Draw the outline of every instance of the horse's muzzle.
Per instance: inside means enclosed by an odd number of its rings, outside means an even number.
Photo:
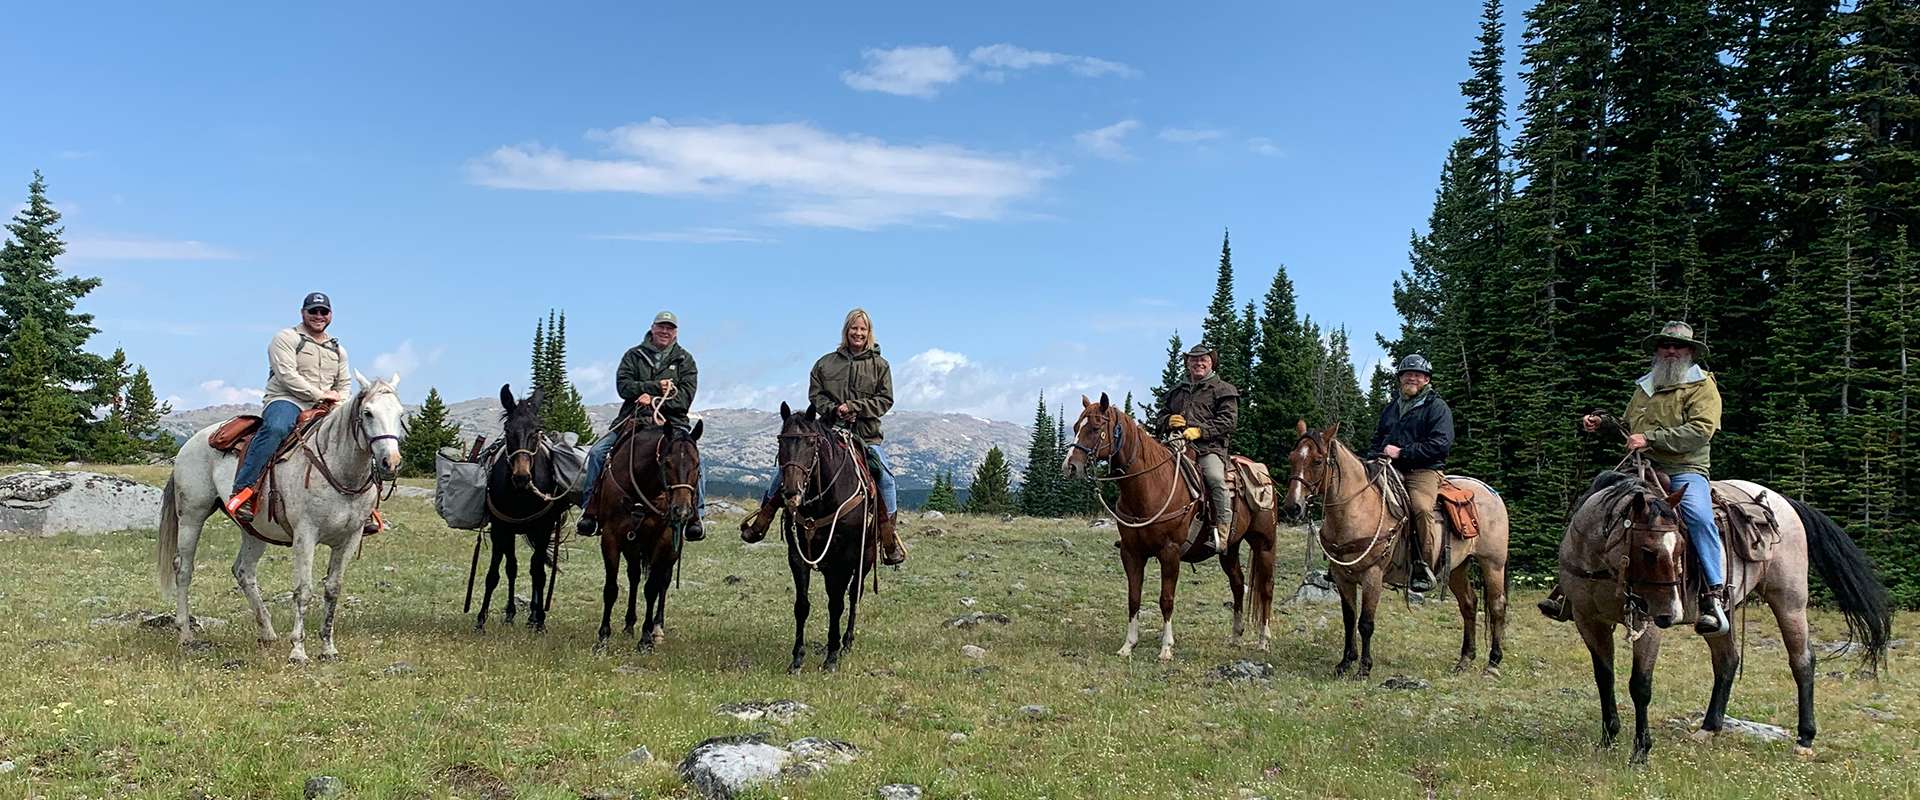
[[[1656,627],[1662,629],[1668,629],[1674,622],[1674,616],[1667,614],[1654,615],[1653,621]]]

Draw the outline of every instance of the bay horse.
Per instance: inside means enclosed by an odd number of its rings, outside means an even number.
[[[619,593],[618,570],[625,558],[629,594],[623,632],[632,634],[638,617],[636,603],[644,590],[647,614],[635,647],[638,652],[650,652],[666,639],[663,631],[666,596],[685,541],[684,529],[697,512],[695,499],[701,467],[697,443],[703,433],[704,421],[698,421],[686,432],[671,425],[643,426],[636,415],[615,423],[627,429],[606,460],[587,512],[602,522],[599,535],[604,568],[603,615],[594,652],[606,652],[611,635],[611,612]],[[643,590],[639,583],[643,573],[647,579]]]
[[[843,430],[831,427],[810,405],[804,414],[795,414],[786,402],[781,406],[782,426],[777,436],[779,473],[777,477],[788,563],[794,586],[794,639],[788,673],[798,673],[805,660],[805,626],[810,610],[810,574],[819,569],[828,595],[829,622],[826,654],[822,670],[837,670],[843,651],[853,646],[862,582],[878,563],[878,528],[881,502],[867,476],[868,469],[863,447]],[[752,543],[764,538],[765,526],[754,527],[752,518],[742,525],[742,540]],[[755,518],[771,519],[766,503]],[[847,615],[844,634],[840,625],[843,612]]]
[[[1697,588],[1689,585],[1690,551],[1677,514],[1679,493],[1669,495],[1646,480],[1645,457],[1635,452],[1622,465],[1630,470],[1601,472],[1576,506],[1559,549],[1559,578],[1577,628],[1590,654],[1602,712],[1602,746],[1612,746],[1621,726],[1614,694],[1614,629],[1625,625],[1633,656],[1629,687],[1636,718],[1632,763],[1646,763],[1652,744],[1647,715],[1662,629],[1695,619]],[[1728,611],[1753,597],[1765,601],[1774,614],[1797,690],[1798,722],[1793,752],[1811,758],[1816,730],[1813,702],[1815,661],[1807,620],[1809,568],[1816,569],[1833,594],[1853,641],[1859,642],[1866,667],[1874,670],[1886,655],[1892,628],[1887,591],[1849,535],[1821,511],[1750,481],[1713,481],[1715,493],[1765,505],[1779,537],[1762,560],[1748,560],[1731,541],[1727,548]],[[1696,741],[1709,741],[1722,727],[1732,684],[1741,664],[1742,652],[1733,635],[1706,636],[1714,674],[1709,701]]]
[[[531,574],[532,593],[529,599],[527,625],[532,630],[543,631],[552,598],[550,581],[556,574],[554,546],[560,541],[559,532],[568,512],[567,487],[561,485],[553,467],[552,457],[540,425],[542,394],[538,389],[517,403],[509,385],[503,385],[500,394],[502,408],[502,454],[489,466],[486,498],[491,546],[490,563],[474,631],[483,632],[492,596],[499,582],[503,559],[506,566],[507,594],[504,611],[505,623],[512,626],[515,614],[515,584],[518,576],[517,537],[524,535],[532,550]]]
[[[1383,585],[1394,579],[1405,580],[1405,559],[1396,557],[1396,544],[1411,512],[1389,503],[1383,483],[1388,465],[1372,480],[1360,458],[1338,438],[1338,422],[1322,431],[1310,430],[1304,420],[1297,422],[1298,441],[1289,456],[1291,471],[1285,504],[1296,517],[1305,519],[1312,499],[1319,498],[1325,514],[1318,536],[1341,600],[1344,629],[1343,654],[1335,669],[1336,676],[1369,677],[1372,666],[1371,640]],[[1441,569],[1456,600],[1463,623],[1463,640],[1453,672],[1465,671],[1476,661],[1476,601],[1468,570],[1469,560],[1479,564],[1487,609],[1488,659],[1484,674],[1499,677],[1507,617],[1507,574],[1509,519],[1503,499],[1482,481],[1450,475],[1448,480],[1472,491],[1480,533],[1472,539],[1461,538],[1451,525],[1441,525],[1450,540],[1449,561]],[[1440,541],[1424,543],[1429,562],[1440,555]]]
[[[1159,560],[1161,583],[1159,605],[1163,622],[1158,659],[1163,662],[1172,660],[1174,599],[1190,525],[1203,506],[1186,488],[1174,451],[1149,435],[1144,427],[1130,415],[1112,405],[1104,392],[1096,403],[1083,396],[1083,412],[1072,426],[1075,436],[1062,465],[1068,478],[1091,478],[1093,465],[1105,461],[1113,473],[1100,479],[1116,483],[1119,495],[1116,507],[1108,509],[1118,529],[1120,557],[1128,580],[1128,624],[1125,640],[1116,655],[1130,657],[1139,637],[1139,618],[1146,563],[1150,558]],[[1237,644],[1244,633],[1246,580],[1238,557],[1243,540],[1251,547],[1253,605],[1252,616],[1260,628],[1258,646],[1263,652],[1270,647],[1272,598],[1278,528],[1277,509],[1257,509],[1249,502],[1247,491],[1234,492],[1233,528],[1219,562],[1229,581],[1233,598],[1233,641]]]
[[[404,433],[403,406],[394,391],[400,377],[371,381],[355,371],[359,389],[349,402],[322,417],[302,443],[270,468],[271,497],[263,498],[262,511],[252,524],[260,536],[287,540],[292,550],[293,596],[290,663],[305,664],[309,660],[304,643],[305,615],[311,598],[313,557],[318,544],[330,546],[330,559],[323,585],[325,606],[321,659],[338,657],[333,629],[348,556],[358,553],[365,522],[379,501],[379,484],[392,479],[401,462],[399,440]],[[227,496],[240,462],[237,456],[215,450],[207,439],[224,421],[201,429],[181,447],[163,494],[156,548],[156,564],[161,592],[176,601],[175,625],[182,647],[196,646],[188,602],[197,546],[206,521]],[[243,534],[232,572],[255,617],[260,644],[278,639],[257,583],[257,564],[269,541]],[[315,485],[315,473],[324,479]]]

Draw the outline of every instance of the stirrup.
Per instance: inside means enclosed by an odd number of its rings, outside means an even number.
[[[1551,594],[1536,603],[1536,608],[1545,616],[1552,621],[1565,622],[1571,621],[1572,617],[1570,607],[1564,594]]]
[[[576,524],[576,534],[580,536],[594,536],[598,534],[598,522],[593,518],[583,514]]]

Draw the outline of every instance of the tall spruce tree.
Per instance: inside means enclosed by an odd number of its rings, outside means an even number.
[[[5,345],[8,357],[0,366],[0,384],[9,388],[0,398],[0,461],[54,461],[77,455],[76,443],[72,437],[71,414],[73,407],[64,388],[55,383],[55,350],[48,343],[38,317],[28,316],[15,325]]]
[[[1044,392],[1037,402],[1029,450],[1028,462],[1018,499],[1018,508],[1022,514],[1037,517],[1058,516],[1062,511],[1062,492],[1064,481],[1061,475],[1058,451],[1057,427],[1045,404]]]
[[[401,443],[402,466],[401,472],[403,476],[417,477],[435,475],[435,456],[442,447],[458,447],[462,444],[458,425],[450,421],[448,410],[436,388],[431,387],[421,408],[410,420],[408,436]]]
[[[927,510],[945,513],[954,513],[959,510],[951,471],[947,470],[936,474],[933,486],[924,505]]]
[[[1233,270],[1229,238],[1224,234],[1217,273],[1215,291],[1202,326],[1202,342],[1215,350],[1216,373],[1223,379],[1236,386],[1245,385],[1246,377],[1240,370],[1248,361],[1245,333],[1234,299]]]
[[[1142,406],[1141,415],[1144,419],[1151,419],[1159,414],[1165,407],[1167,399],[1173,390],[1179,387],[1185,378],[1183,354],[1183,345],[1178,329],[1169,338],[1165,361],[1158,384],[1153,391],[1153,401],[1149,404]]]
[[[1295,423],[1300,420],[1317,420],[1312,394],[1313,372],[1317,358],[1318,343],[1310,340],[1299,316],[1294,288],[1285,267],[1278,267],[1264,300],[1258,324],[1258,351],[1249,386],[1243,388],[1242,397],[1252,396],[1257,402],[1250,408],[1243,408],[1242,415],[1253,423],[1247,436],[1236,438],[1236,445],[1256,459],[1271,464],[1279,464],[1294,442]]]
[[[977,469],[969,486],[969,495],[966,507],[966,512],[981,514],[1004,513],[1013,510],[1013,500],[1010,494],[1010,470],[1004,454],[999,447],[995,446],[990,449]]]

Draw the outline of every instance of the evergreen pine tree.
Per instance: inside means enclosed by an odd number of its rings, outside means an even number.
[[[924,507],[928,510],[946,513],[955,513],[958,509],[951,471],[947,470],[935,475],[934,483]]]
[[[1178,388],[1185,379],[1185,373],[1183,355],[1183,345],[1177,329],[1169,338],[1165,363],[1157,386],[1153,391],[1153,402],[1141,407],[1141,418],[1152,419],[1164,408],[1168,397],[1174,389]]]
[[[1272,464],[1281,463],[1295,440],[1295,422],[1316,419],[1311,390],[1317,343],[1309,340],[1298,313],[1294,287],[1282,265],[1277,270],[1263,302],[1263,312],[1259,320],[1258,353],[1250,386],[1243,388],[1242,396],[1255,396],[1257,404],[1241,411],[1243,419],[1250,417],[1253,423],[1247,436],[1236,438],[1236,445],[1257,460]]]
[[[1038,400],[1029,448],[1028,462],[1018,499],[1019,512],[1027,516],[1042,517],[1057,516],[1061,510],[1063,481],[1058,454],[1057,426],[1046,408],[1043,393]]]
[[[72,440],[71,411],[73,406],[65,389],[55,383],[54,368],[55,351],[47,343],[39,318],[30,316],[18,322],[5,344],[8,357],[0,367],[0,384],[9,387],[9,391],[0,397],[0,461],[59,461],[76,454],[76,443]]]
[[[1005,513],[1014,507],[1009,488],[1010,471],[1003,452],[996,446],[990,449],[977,469],[970,485],[966,511],[970,513],[983,514]]]
[[[1224,233],[1214,295],[1202,326],[1202,342],[1215,350],[1216,373],[1223,379],[1237,387],[1246,384],[1247,380],[1241,369],[1248,359],[1243,327],[1234,302],[1233,272],[1230,243]]]
[[[141,455],[153,457],[164,457],[177,452],[178,448],[172,436],[161,427],[162,420],[172,412],[171,404],[158,401],[152,386],[149,374],[145,367],[137,367],[130,381],[123,406],[124,430],[139,446]]]
[[[401,474],[410,477],[430,476],[435,474],[435,455],[442,447],[458,447],[461,443],[458,426],[449,420],[447,408],[435,388],[431,388],[421,408],[410,420],[408,436],[401,443],[402,462]]]

